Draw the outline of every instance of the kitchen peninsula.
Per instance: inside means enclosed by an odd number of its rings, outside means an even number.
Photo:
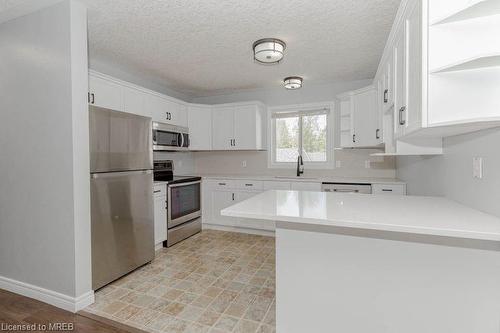
[[[500,219],[441,197],[390,196],[299,191],[267,191],[223,210],[221,215],[276,222],[277,332],[360,332],[383,333],[391,332],[419,333],[423,332],[496,333],[500,330]]]

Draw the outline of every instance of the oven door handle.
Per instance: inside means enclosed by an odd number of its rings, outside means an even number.
[[[201,180],[197,180],[197,181],[186,182],[182,183],[172,184],[168,184],[168,187],[172,188],[191,185],[197,184],[201,184]]]

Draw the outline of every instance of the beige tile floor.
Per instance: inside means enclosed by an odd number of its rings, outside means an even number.
[[[89,312],[124,323],[137,328],[152,332],[184,332],[188,333],[205,332],[221,332],[260,333],[275,332],[275,247],[274,238],[261,236],[210,230],[206,230],[170,248],[158,251],[153,262],[110,284],[97,292],[95,303],[84,310]]]

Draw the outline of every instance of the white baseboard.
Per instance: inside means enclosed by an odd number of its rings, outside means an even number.
[[[35,299],[54,306],[74,313],[86,307],[94,302],[94,292],[90,291],[77,297],[73,297],[50,290],[26,283],[0,276],[0,288],[20,295]]]
[[[245,228],[240,227],[228,226],[213,224],[203,223],[201,228],[206,229],[217,230],[234,232],[250,234],[275,237],[275,231],[257,229]]]

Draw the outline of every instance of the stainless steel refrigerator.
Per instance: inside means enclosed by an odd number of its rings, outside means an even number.
[[[154,255],[153,184],[152,127],[150,118],[102,108],[90,106],[89,112],[90,142],[91,223],[92,245],[92,267],[93,289],[96,290],[153,259]]]

